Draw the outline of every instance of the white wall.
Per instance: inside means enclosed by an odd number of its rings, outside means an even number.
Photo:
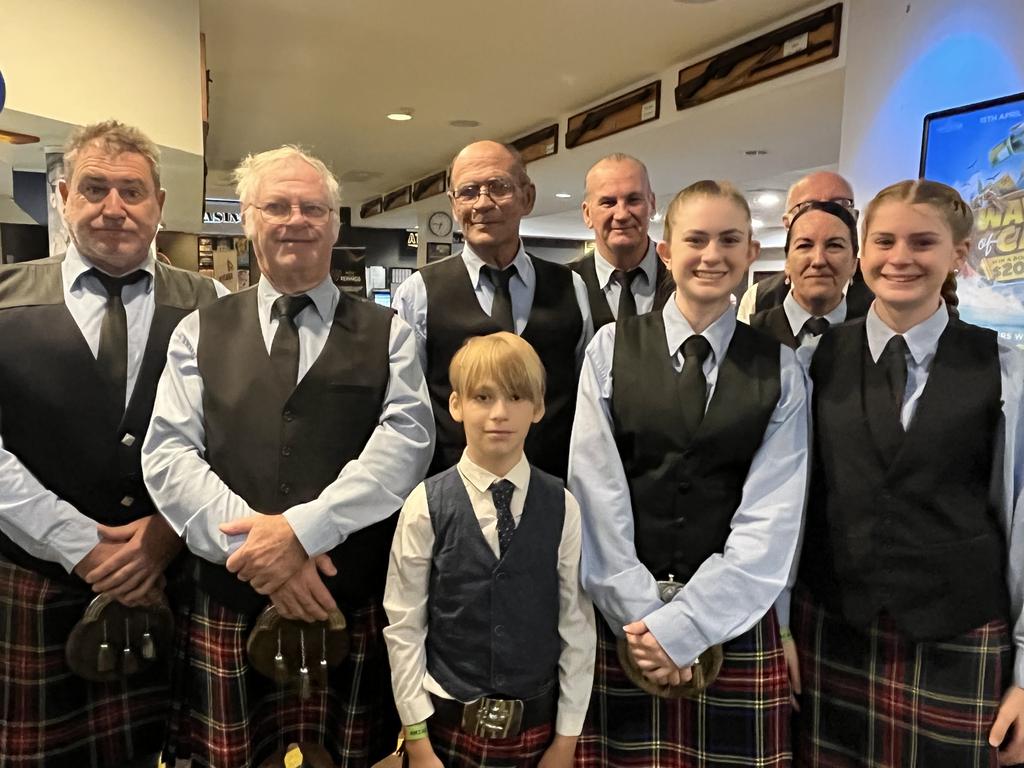
[[[77,126],[112,117],[140,127],[158,144],[202,156],[199,0],[31,0],[4,3],[0,19],[0,61],[7,87],[7,108]]]
[[[932,112],[1024,91],[1024,0],[847,0],[850,6],[847,39],[845,84],[839,171],[852,181],[861,206],[889,183],[918,176],[923,116]]]

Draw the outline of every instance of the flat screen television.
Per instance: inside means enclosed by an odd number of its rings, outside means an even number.
[[[966,267],[957,278],[961,317],[966,321],[995,329],[1007,340],[1024,347],[1024,92],[1013,95],[927,114],[924,119],[920,172],[922,177],[942,182],[955,188],[972,209],[975,224]]]
[[[390,307],[392,298],[390,290],[384,290],[376,289],[372,291],[372,298],[375,303],[383,306]]]

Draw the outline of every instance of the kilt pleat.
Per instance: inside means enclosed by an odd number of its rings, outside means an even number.
[[[506,739],[482,739],[465,733],[459,729],[429,722],[431,744],[436,754],[446,768],[532,768],[537,765],[554,736],[553,726],[549,724],[534,727],[522,732],[518,737]]]
[[[756,626],[723,646],[724,660],[721,672],[713,685],[696,699],[664,699],[649,695],[631,683],[618,662],[615,636],[605,622],[600,619],[594,688],[576,759],[576,768],[651,768],[707,768],[715,766],[784,767],[791,765],[789,685],[774,608]]]
[[[385,616],[379,601],[346,613],[351,641],[349,657],[329,672],[327,689],[314,685],[311,697],[304,702],[293,688],[281,688],[249,667],[245,644],[259,614],[242,614],[223,606],[197,589],[188,616],[188,630],[179,634],[178,667],[186,683],[177,689],[178,700],[172,706],[178,711],[178,722],[172,726],[173,736],[164,754],[172,760],[191,759],[192,765],[222,768],[256,765],[292,742],[312,742],[324,746],[339,765],[348,768],[367,766],[391,752],[400,726],[391,696],[390,676],[382,634]]]
[[[1012,674],[1012,648],[1006,621],[994,620],[961,636],[942,641],[913,642],[896,630],[891,619],[882,614],[868,629],[857,629],[816,603],[806,589],[799,585],[794,592],[792,629],[800,658],[802,690],[800,714],[795,720],[796,765],[825,768],[961,768],[982,768],[997,765],[996,751],[986,741],[1004,691]]]
[[[44,765],[48,768],[73,768],[121,766],[160,750],[166,724],[168,700],[168,664],[158,665],[126,680],[110,683],[94,683],[77,678],[66,666],[64,643],[95,595],[86,590],[62,584],[0,558],[0,753],[0,768],[24,768]]]

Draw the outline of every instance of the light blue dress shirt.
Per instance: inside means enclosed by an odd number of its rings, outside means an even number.
[[[393,514],[424,475],[433,452],[434,423],[423,373],[417,360],[412,330],[397,316],[391,322],[389,345],[389,381],[379,422],[359,456],[342,467],[338,477],[313,500],[292,507],[283,513],[310,557],[331,550],[352,533]],[[203,385],[196,354],[201,329],[198,311],[183,319],[173,334],[168,349],[168,361],[158,387],[152,422],[142,450],[143,477],[159,510],[195,554],[213,562],[223,562],[244,540],[244,536],[227,536],[219,531],[219,524],[257,513],[225,484],[205,460],[205,436],[203,420]],[[295,316],[300,348],[298,380],[302,379],[324,349],[341,295],[329,277],[307,293],[314,302]],[[280,294],[265,277],[256,287],[259,320],[268,356],[278,322],[271,314],[271,307]]]
[[[676,664],[689,665],[707,648],[741,635],[763,617],[786,585],[802,525],[807,472],[807,402],[803,374],[791,349],[780,346],[780,397],[750,468],[723,553],[712,554],[670,603],[661,603],[654,576],[638,559],[634,542],[633,511],[626,477],[616,446],[611,408],[614,383],[612,377],[615,325],[601,327],[588,349],[581,377],[569,457],[568,486],[581,505],[583,528],[582,582],[615,633],[620,635],[625,624],[641,619]],[[719,368],[734,333],[736,320],[731,307],[702,333],[713,349],[704,364],[709,403],[714,396]],[[662,309],[666,330],[665,354],[671,358],[676,372],[683,370],[682,343],[694,333],[673,300]]]
[[[802,340],[800,334],[806,321],[814,316],[798,303],[791,291],[783,299],[783,308],[793,335],[801,345],[813,341],[815,346],[820,338],[807,334]],[[847,307],[845,293],[839,303],[832,311],[823,316],[832,327],[845,321],[847,316]]]
[[[399,316],[414,329],[419,360],[425,368],[427,364],[427,291],[421,275],[418,271],[402,283],[395,293],[393,304]],[[521,242],[513,263],[518,273],[510,280],[509,287],[516,333],[521,335],[526,327],[532,306],[537,274]],[[487,264],[466,245],[461,253],[449,258],[461,258],[465,264],[478,301],[483,312],[490,316],[494,295],[494,287],[481,270]],[[585,285],[579,275],[572,272],[574,293],[582,316],[582,331],[576,346],[576,362],[578,371],[587,344],[593,335],[593,324]]]
[[[657,268],[658,258],[655,241],[649,239],[647,251],[637,268],[641,272],[633,281],[631,288],[636,304],[637,314],[644,314],[652,311],[657,285]],[[621,287],[612,277],[615,267],[602,256],[599,248],[595,248],[595,269],[598,283],[607,301],[613,316],[617,318],[617,313]]]

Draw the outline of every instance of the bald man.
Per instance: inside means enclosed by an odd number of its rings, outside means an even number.
[[[814,201],[835,202],[857,216],[852,186],[842,175],[828,171],[816,171],[802,178],[790,187],[786,202],[786,211],[782,218],[783,226],[788,230],[793,217],[806,203]],[[785,273],[781,272],[750,286],[742,297],[737,310],[737,320],[749,324],[751,316],[782,304],[790,289]],[[864,284],[858,262],[857,268],[846,292],[848,318],[864,316],[874,297]]]
[[[603,158],[593,165],[587,173],[585,198],[582,204],[582,215],[587,226],[594,231],[595,251],[569,266],[580,275],[586,285],[595,328],[614,322],[620,317],[637,315],[662,308],[674,289],[674,285],[648,234],[651,218],[655,211],[655,200],[646,166],[637,158],[621,153],[614,153]]]
[[[399,315],[414,328],[419,356],[427,379],[437,428],[436,447],[429,474],[435,474],[457,463],[465,446],[463,430],[450,416],[448,366],[455,352],[468,337],[506,330],[520,335],[534,346],[548,374],[544,418],[529,431],[525,451],[530,463],[561,478],[565,478],[578,375],[584,351],[593,331],[586,289],[581,278],[566,267],[535,258],[525,251],[519,233],[521,220],[532,211],[537,192],[516,149],[491,140],[468,144],[453,160],[450,171],[451,185],[449,192],[454,218],[462,229],[466,245],[461,253],[424,267],[401,285],[393,301]]]

